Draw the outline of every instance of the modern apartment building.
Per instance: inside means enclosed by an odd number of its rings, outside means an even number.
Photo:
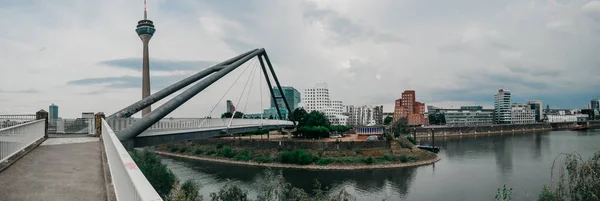
[[[346,105],[344,111],[344,115],[348,116],[347,125],[352,126],[370,126],[383,123],[382,117],[383,113],[383,106],[367,106],[369,105],[360,106]]]
[[[342,114],[344,111],[343,101],[335,101],[331,100],[328,88],[326,83],[320,83],[311,88],[305,89],[303,101],[305,110],[309,113],[316,110],[324,113],[327,118],[332,125],[347,125],[348,116]]]
[[[394,114],[393,118],[394,122],[398,121],[401,118],[407,118],[410,125],[424,125],[428,123],[427,117],[425,117],[425,103],[416,102],[416,92],[413,90],[405,90],[402,94],[402,98],[395,100]]]
[[[495,97],[494,112],[494,120],[496,124],[511,124],[511,94],[510,90],[506,89],[499,89],[497,94],[493,97]]]
[[[536,114],[535,110],[531,109],[529,105],[527,104],[518,103],[514,103],[512,104],[511,105],[511,124],[526,124],[535,123]]]
[[[543,105],[541,100],[531,100],[527,101],[527,106],[528,104],[533,111],[534,109],[535,115],[535,121],[538,122],[542,122],[544,118],[543,111]]]
[[[597,109],[600,110],[600,99],[592,99],[590,105],[590,109],[595,110],[593,109]]]

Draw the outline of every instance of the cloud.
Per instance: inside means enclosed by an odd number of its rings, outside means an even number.
[[[219,62],[207,61],[178,61],[168,60],[152,59],[150,65],[151,71],[198,71],[211,66]],[[142,69],[142,58],[123,58],[125,59],[108,60],[100,62],[101,65],[105,65],[113,67],[128,69],[139,71],[143,70]]]
[[[588,16],[600,23],[600,1],[589,1],[588,3],[581,7],[581,10]]]
[[[90,95],[100,94],[105,92],[111,89],[115,90],[122,89],[141,89],[142,81],[141,77],[127,76],[122,76],[118,77],[108,77],[88,78],[69,81],[66,85],[83,86],[103,86],[105,90],[94,91],[88,92],[83,92],[83,94]],[[185,76],[177,75],[171,75],[167,76],[151,76],[151,89],[161,89],[166,87],[186,77]]]
[[[6,90],[0,89],[0,93],[14,93],[27,94],[31,94],[40,93],[40,91],[35,89],[16,90]]]

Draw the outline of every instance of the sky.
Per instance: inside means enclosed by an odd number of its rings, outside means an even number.
[[[384,111],[391,111],[395,100],[407,89],[415,90],[418,101],[440,107],[457,107],[461,105],[481,105],[492,108],[494,94],[501,88],[511,89],[514,101],[539,100],[553,108],[585,108],[591,99],[600,97],[600,55],[600,1],[578,0],[506,0],[502,1],[458,0],[453,1],[357,0],[291,0],[287,1],[257,0],[252,1],[148,0],[148,18],[154,21],[156,32],[150,42],[151,89],[153,93],[214,64],[255,48],[266,48],[282,86],[293,86],[301,92],[318,83],[327,82],[332,98],[353,105],[384,105]],[[0,0],[0,114],[31,114],[54,103],[59,106],[59,117],[79,117],[82,112],[102,112],[111,114],[141,99],[141,68],[142,44],[135,32],[136,22],[143,17],[143,1],[106,0],[102,1],[67,0],[59,1],[25,0]],[[225,111],[225,100],[232,100],[244,113],[256,113],[269,106],[268,90],[257,69],[257,61],[250,61],[226,76],[172,112],[169,116],[182,117],[218,116]],[[152,106],[158,108],[165,100]]]

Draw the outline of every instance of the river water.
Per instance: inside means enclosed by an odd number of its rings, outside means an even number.
[[[322,185],[327,186],[335,192],[343,188],[360,200],[454,200],[458,201],[471,200],[493,200],[497,190],[504,185],[513,189],[512,200],[536,200],[543,185],[549,182],[552,163],[559,154],[577,152],[587,159],[600,149],[600,129],[582,131],[552,131],[533,133],[444,138],[440,136],[436,137],[435,144],[443,149],[438,153],[442,160],[432,165],[416,167],[378,170],[350,171],[325,171],[286,169],[272,169],[278,172],[281,171],[285,179],[294,186],[311,192],[314,179],[318,179]],[[206,162],[168,157],[163,157],[163,162],[182,180],[193,179],[202,185],[201,193],[205,198],[229,182],[236,182],[241,188],[249,191],[251,197],[256,195],[255,189],[266,168]],[[423,144],[431,144],[428,140],[422,139]]]

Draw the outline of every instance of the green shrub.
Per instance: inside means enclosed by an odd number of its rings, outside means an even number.
[[[362,154],[362,150],[360,148],[356,148],[355,151],[356,154],[359,155],[357,154]]]
[[[280,152],[280,156],[279,159],[281,163],[295,164],[304,165],[310,164],[313,162],[314,158],[313,154],[310,153],[300,149],[296,149],[298,150],[288,151],[284,151]]]
[[[403,163],[408,162],[409,159],[408,158],[406,155],[402,154],[399,158],[399,160]]]
[[[131,157],[134,161],[140,170],[148,180],[152,186],[158,193],[162,198],[168,195],[173,185],[177,178],[167,167],[166,165],[162,164],[160,160],[153,152],[145,151],[134,151],[130,153]]]
[[[334,162],[334,160],[332,158],[328,157],[324,158],[321,158],[316,161],[315,164],[325,166],[330,164]]]
[[[383,160],[388,161],[394,161],[396,158],[394,155],[390,153],[386,153],[382,158]]]
[[[175,152],[179,151],[179,148],[177,147],[171,147],[170,150],[171,152]]]
[[[407,139],[409,141],[414,145],[418,144],[417,143],[415,139],[410,136],[408,136]]]
[[[252,152],[246,149],[245,150],[241,152],[235,156],[235,160],[242,161],[248,161],[252,159],[253,158],[252,156]]]
[[[213,155],[217,153],[215,150],[211,149],[208,150],[203,154],[208,155]]]
[[[223,148],[223,144],[221,142],[217,142],[216,144],[216,148],[219,149]]]
[[[372,164],[373,164],[374,160],[371,156],[368,157],[363,160],[364,163],[369,165]]]
[[[187,147],[183,146],[185,147],[183,147],[178,151],[181,153],[183,153],[187,151]]]
[[[400,142],[400,146],[403,148],[413,148],[411,147],[413,146],[408,143],[402,140]]]
[[[228,158],[231,158],[235,156],[235,155],[232,149],[228,146],[224,146],[220,151],[219,149],[218,155]]]
[[[199,148],[197,148],[196,150],[195,148],[194,154],[199,155],[201,155],[203,152],[203,150]]]
[[[271,161],[272,160],[268,157],[264,156],[259,156],[261,157],[254,158],[254,161],[258,163],[270,163]]]

